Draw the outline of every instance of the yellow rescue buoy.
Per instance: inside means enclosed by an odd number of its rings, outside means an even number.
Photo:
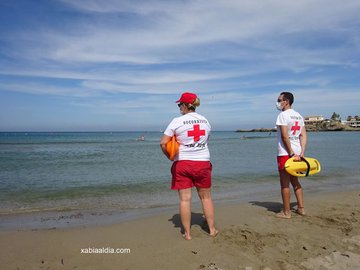
[[[299,161],[294,161],[294,158],[291,158],[286,161],[285,166],[285,170],[291,175],[299,177],[304,177],[318,173],[321,171],[321,166],[319,161],[313,158],[306,157]]]

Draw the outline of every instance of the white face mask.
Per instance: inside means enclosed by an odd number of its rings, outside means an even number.
[[[280,111],[282,111],[283,107],[281,104],[281,102],[276,102],[276,108]]]

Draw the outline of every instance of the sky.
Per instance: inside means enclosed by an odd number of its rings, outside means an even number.
[[[30,0],[0,0],[0,131],[155,131],[164,130],[172,118],[180,116],[176,101],[182,92],[194,92],[200,97],[201,105],[196,111],[207,117],[214,130],[229,130],[274,127],[278,112],[275,105],[279,92],[290,91],[296,96],[293,108],[304,116],[319,115],[329,119],[334,111],[343,118],[360,115],[360,0],[310,0],[296,1],[274,0],[255,1],[251,0]]]

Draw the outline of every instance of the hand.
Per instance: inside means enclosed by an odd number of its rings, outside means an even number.
[[[298,162],[302,160],[300,155],[296,155],[296,153],[293,157],[295,162]]]

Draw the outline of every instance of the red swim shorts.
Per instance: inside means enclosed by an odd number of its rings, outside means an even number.
[[[285,165],[286,161],[291,157],[287,155],[283,156],[277,156],[278,170],[280,171],[284,170]]]
[[[210,161],[200,161],[182,160],[174,162],[171,168],[172,178],[172,182],[171,189],[176,190],[190,188],[194,187],[201,188],[211,188],[211,179],[212,165]]]

